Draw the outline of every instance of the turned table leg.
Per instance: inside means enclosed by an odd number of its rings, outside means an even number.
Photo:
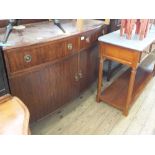
[[[129,106],[131,102],[133,90],[135,78],[137,70],[134,68],[132,68],[130,78],[128,89],[127,99],[126,104],[123,111],[123,113],[126,117],[128,114]]]
[[[111,75],[112,62],[111,60],[108,60],[108,66],[107,77],[107,81],[110,81]]]
[[[96,100],[98,102],[100,102],[101,91],[102,85],[103,71],[103,63],[105,59],[104,58],[100,58],[99,67],[98,81],[97,95]]]

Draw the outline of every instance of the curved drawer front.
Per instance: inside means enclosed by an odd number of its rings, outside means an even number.
[[[99,36],[102,35],[102,28],[97,28],[97,29],[86,32],[81,35],[80,36],[80,50],[86,49],[87,48],[97,41]]]
[[[7,53],[7,57],[10,70],[11,73],[15,72],[31,67],[42,64],[47,62],[56,60],[69,55],[73,53],[73,52],[77,52],[78,48],[78,37],[73,37],[75,38],[71,38],[64,40],[53,42],[44,43],[39,45],[31,45],[33,46],[19,48],[13,49],[6,51]]]

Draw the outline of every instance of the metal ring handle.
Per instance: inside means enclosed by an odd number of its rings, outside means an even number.
[[[77,73],[76,73],[74,77],[74,78],[76,82],[79,81],[79,77]]]
[[[69,49],[67,50],[72,50],[73,48],[73,47],[72,43],[68,43],[67,48]]]
[[[32,56],[28,54],[24,56],[24,61],[28,63],[31,62],[32,58]]]

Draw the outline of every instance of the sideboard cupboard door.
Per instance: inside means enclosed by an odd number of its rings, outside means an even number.
[[[77,72],[77,55],[75,55],[65,60],[58,63],[56,63],[47,67],[43,67],[38,71],[34,71],[29,73],[25,73],[25,75],[14,76],[14,77],[10,79],[10,82],[12,95],[17,95],[27,106],[30,112],[30,120],[33,121],[37,120],[50,113],[62,106],[73,99],[79,95],[79,83],[76,81],[75,76]]]
[[[88,72],[89,67],[88,64],[89,66],[88,59],[88,55],[89,51],[87,50],[85,50],[81,52],[80,55],[79,71],[78,71],[80,79],[80,92],[82,92],[87,89],[89,84],[88,79],[89,81]]]
[[[88,68],[89,66],[88,73],[87,74],[89,78],[88,77],[89,81],[88,79],[89,83],[89,86],[91,84],[97,79],[98,75],[98,66],[99,58],[98,49],[98,45],[94,45],[96,46],[91,47],[88,54]]]
[[[100,37],[103,33],[103,28],[99,28],[92,30],[84,33],[80,35],[80,50],[84,50],[87,49],[97,42],[99,35]]]
[[[98,72],[98,48],[96,45],[88,49],[81,52],[80,55],[80,61],[79,74],[81,78],[80,79],[80,92],[82,92],[88,88],[97,78]]]

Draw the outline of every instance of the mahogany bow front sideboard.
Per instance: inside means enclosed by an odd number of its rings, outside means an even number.
[[[132,40],[127,40],[124,36],[120,38],[120,32],[119,30],[100,37],[99,38],[99,54],[100,58],[99,67],[98,83],[97,96],[96,100],[98,102],[102,101],[111,105],[121,110],[126,117],[128,114],[129,109],[145,87],[146,85],[155,74],[155,68],[154,61],[151,62],[153,63],[147,63],[147,65],[142,67],[141,64],[152,52],[152,47],[154,43],[155,39],[155,25],[150,31],[148,35],[144,40],[140,41],[137,37],[138,36],[133,36]],[[102,85],[103,71],[102,73],[103,67],[103,63],[105,59],[109,59],[129,66],[129,69],[125,72],[117,79],[107,88],[102,92]]]
[[[7,41],[8,46],[3,47],[3,51],[5,60],[8,78],[11,94],[18,97],[25,103],[28,108],[30,112],[30,122],[35,121],[45,116],[68,103],[77,97],[86,89],[97,79],[98,67],[98,47],[97,45],[98,37],[102,35],[103,28],[106,28],[102,21],[92,20],[83,20],[83,30],[79,31],[76,27],[76,20],[62,20],[61,23],[66,32],[64,33],[56,26],[51,22],[47,21],[30,24],[25,24],[26,28],[22,31],[17,31],[13,30],[9,37],[8,42]],[[0,29],[0,37],[2,37],[6,29]]]

